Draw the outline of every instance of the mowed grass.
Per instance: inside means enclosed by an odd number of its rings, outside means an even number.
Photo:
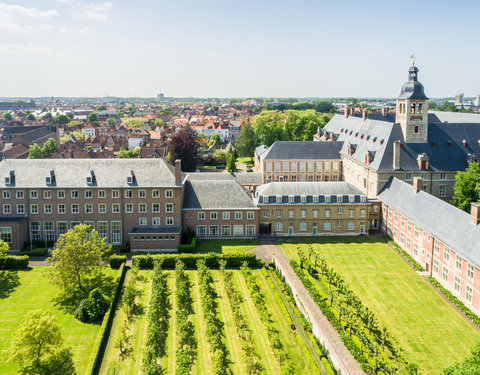
[[[118,350],[115,346],[116,339],[123,324],[124,314],[120,306],[116,314],[112,330],[100,374],[107,374],[110,366],[116,362],[120,364],[120,373],[141,374],[141,358],[145,342],[145,334],[148,325],[147,316],[151,285],[151,271],[141,271],[144,276],[142,303],[145,303],[145,315],[137,318],[131,332],[133,336],[132,344],[134,345],[132,354],[125,360],[119,361]],[[241,309],[245,316],[252,331],[256,349],[261,359],[265,374],[280,374],[280,366],[271,349],[267,334],[254,305],[240,271],[233,271],[234,283],[243,296]],[[224,333],[227,346],[230,354],[231,366],[233,373],[238,375],[246,373],[244,354],[241,347],[241,342],[233,319],[233,315],[225,289],[224,281],[220,271],[213,270],[214,287],[218,295],[217,303],[219,316],[224,324]],[[292,358],[298,374],[312,374],[308,362],[298,344],[297,340],[273,294],[275,290],[270,289],[266,279],[259,270],[253,270],[265,296],[265,302],[271,312],[277,328]],[[191,284],[194,314],[190,316],[195,328],[195,334],[197,341],[197,355],[192,370],[192,374],[211,374],[211,355],[206,336],[206,325],[201,304],[197,270],[188,270],[187,274],[190,279]],[[171,311],[168,336],[166,341],[167,349],[167,355],[160,361],[165,374],[173,374],[175,370],[176,333],[175,328],[175,314],[179,307],[174,300],[175,276],[173,271],[167,271],[169,288],[171,293],[170,298]],[[127,272],[127,283],[129,272]]]
[[[229,254],[236,253],[242,253],[252,249],[258,246],[258,242],[255,240],[237,240],[233,239],[231,240],[198,240],[196,250],[197,253],[210,253],[208,252]]]
[[[12,282],[12,287],[8,293],[3,292],[5,284],[0,285],[0,329],[0,374],[16,374],[19,366],[15,363],[7,363],[9,349],[15,332],[25,318],[31,311],[39,309],[51,311],[56,317],[61,327],[64,340],[64,346],[72,348],[75,366],[78,374],[84,374],[90,362],[100,328],[100,324],[87,324],[79,322],[70,314],[66,313],[54,304],[53,299],[58,295],[58,289],[50,283],[46,275],[47,267],[37,267],[30,270],[20,271],[5,271],[1,272],[4,276],[0,276],[0,283],[4,283],[7,276]],[[108,273],[114,276],[116,271],[107,268]]]
[[[380,322],[390,330],[405,350],[408,358],[418,363],[425,373],[435,374],[454,362],[461,361],[474,343],[480,340],[480,334],[421,277],[414,271],[387,245],[379,239],[355,238],[357,239],[319,239],[316,244],[310,241],[312,247],[332,267],[340,274],[365,305],[373,310]],[[287,257],[295,260],[297,246],[301,246],[306,254],[310,244],[285,244],[280,247]]]

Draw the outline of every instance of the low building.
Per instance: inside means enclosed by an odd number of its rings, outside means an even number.
[[[260,209],[260,234],[282,236],[313,236],[352,235],[367,234],[371,227],[370,221],[378,220],[379,212],[379,203],[368,201],[366,195],[352,185],[345,182],[287,182],[281,183],[277,182],[260,186],[257,190],[255,196],[255,202]],[[369,212],[376,212],[376,218]]]
[[[310,141],[306,142],[296,141],[276,141],[271,147],[261,146],[257,147],[255,151],[255,164],[254,168],[255,172],[262,173],[264,183],[274,182],[319,181],[343,181],[340,151],[343,146],[343,142],[318,142]]]
[[[472,204],[471,215],[423,191],[423,181],[420,177],[414,179],[413,186],[396,178],[391,178],[378,196],[382,203],[381,228],[389,235],[433,277],[476,314],[480,316],[480,225],[480,203]]]
[[[220,238],[224,239],[231,238],[256,238],[258,233],[258,209],[247,192],[239,183],[232,179],[195,179],[195,175],[192,180],[189,175],[186,182],[183,206],[183,223],[185,230],[189,228],[194,231],[198,238]]]

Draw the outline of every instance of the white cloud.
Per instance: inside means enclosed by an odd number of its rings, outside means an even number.
[[[87,28],[82,28],[78,30],[79,33],[83,35],[87,34],[89,30],[89,28],[85,27]]]
[[[27,33],[36,29],[37,23],[43,20],[58,16],[60,14],[55,10],[40,10],[36,8],[27,8],[22,6],[3,3],[0,2],[0,30],[21,33]],[[48,25],[42,24],[40,29],[53,28],[53,25]]]
[[[55,0],[59,3],[71,3],[71,0]]]
[[[7,44],[3,45],[0,45],[0,55],[6,55],[10,56],[14,55],[33,54],[40,55],[51,54],[52,50],[48,48],[42,46],[38,46],[30,44],[25,45],[17,44]]]
[[[107,17],[105,13],[114,5],[110,2],[103,2],[105,3],[91,4],[87,5],[83,13],[84,17],[88,18],[89,19],[101,21],[105,20]]]

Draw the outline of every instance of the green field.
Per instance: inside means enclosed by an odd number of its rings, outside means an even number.
[[[119,351],[115,344],[125,317],[121,304],[116,313],[112,330],[103,361],[100,374],[106,374],[113,363],[120,363],[120,373],[141,374],[142,356],[142,350],[145,344],[146,337],[148,306],[150,297],[151,281],[151,271],[140,271],[143,276],[141,304],[145,307],[145,312],[134,320],[131,330],[134,338],[133,351],[127,359],[119,361]],[[265,297],[265,303],[271,313],[276,327],[280,332],[282,340],[292,358],[295,365],[295,373],[302,374],[314,374],[297,340],[296,334],[292,331],[275,295],[276,291],[270,287],[265,277],[260,270],[254,270],[257,282],[260,286]],[[241,308],[252,330],[256,349],[262,362],[266,374],[280,374],[280,366],[271,349],[266,331],[253,302],[250,298],[246,284],[240,271],[233,271],[235,285],[243,297]],[[223,277],[220,271],[212,270],[217,297],[219,319],[223,321],[227,347],[230,354],[231,367],[234,374],[246,374],[244,355],[236,327],[232,319],[232,311],[226,294]],[[211,372],[211,355],[206,337],[206,326],[201,305],[198,271],[186,271],[192,286],[193,307],[194,313],[191,318],[194,325],[197,342],[197,355],[193,367],[193,374],[207,374]],[[175,325],[175,315],[178,308],[175,301],[175,275],[173,271],[168,271],[168,282],[170,294],[171,315],[169,321],[169,330],[166,342],[167,348],[167,355],[160,361],[166,374],[173,374],[175,370],[175,355],[177,339]],[[130,276],[128,271],[126,283]]]
[[[50,283],[46,276],[47,267],[37,267],[30,270],[22,271],[0,271],[0,374],[17,374],[18,365],[14,363],[7,363],[8,353],[14,333],[29,312],[37,309],[48,310],[54,313],[62,329],[62,333],[66,347],[71,347],[74,355],[75,366],[78,374],[84,374],[90,362],[100,328],[100,324],[87,324],[79,322],[70,314],[66,313],[54,304],[53,300],[57,295],[58,289]],[[108,273],[115,274],[114,270],[108,269]]]
[[[196,250],[197,253],[209,253],[209,252],[230,254],[233,253],[242,253],[252,249],[258,246],[258,242],[255,240],[237,240],[234,239],[230,240],[198,240]]]
[[[443,368],[457,361],[461,361],[474,343],[480,340],[480,334],[433,289],[431,285],[414,271],[387,245],[380,239],[371,238],[337,239],[320,239],[309,242],[317,253],[342,276],[350,287],[366,306],[374,312],[380,322],[388,328],[405,350],[408,358],[418,363],[427,374],[439,373]],[[308,244],[285,243],[279,246],[288,258],[297,259],[296,248],[300,245],[307,255]]]

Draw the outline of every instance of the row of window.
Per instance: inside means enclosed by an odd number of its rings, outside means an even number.
[[[325,181],[327,182],[331,180],[329,175],[321,176],[323,175],[318,175],[315,177],[312,175],[304,176],[306,175],[300,175],[299,177],[295,175],[289,177],[288,175],[281,176],[275,175],[273,179],[271,175],[267,175],[266,180],[267,184],[273,181],[276,182],[298,182],[296,181],[305,182],[305,181],[312,182],[316,181],[318,182]],[[341,180],[341,179],[342,178],[337,175],[332,176],[332,181],[336,181]]]
[[[308,231],[308,223],[304,222],[300,222],[298,225],[298,232],[304,232]],[[280,222],[276,222],[274,226],[275,232],[284,232],[284,223]],[[323,222],[323,231],[327,232],[332,230],[332,222]],[[356,222],[347,222],[347,231],[356,231]],[[313,234],[317,234],[318,230],[318,223],[312,223],[312,230]],[[295,226],[292,222],[288,226],[288,233],[293,234]],[[336,220],[336,228],[343,228],[343,224],[344,224],[343,220]],[[360,223],[360,230],[365,233],[365,223]]]
[[[307,218],[308,209],[301,209],[299,218]],[[311,212],[311,217],[315,218],[319,218],[319,210],[314,208]],[[331,210],[325,208],[323,218],[331,218]],[[275,218],[282,218],[283,210],[277,209],[275,212]],[[349,217],[354,219],[355,215],[355,209],[348,209]],[[288,218],[295,218],[295,210],[291,209],[288,212]],[[263,218],[269,218],[269,210],[263,210]],[[343,212],[343,207],[337,207],[337,214],[342,216]],[[362,209],[360,212],[360,217],[366,217],[366,209]],[[273,215],[273,209],[272,212]]]
[[[166,241],[170,240],[174,240],[176,239],[175,236],[134,236],[133,239],[135,241],[158,241],[166,240]]]
[[[465,297],[466,301],[472,304],[473,298],[473,288],[466,284],[465,287]],[[461,296],[461,285],[462,283],[461,278],[456,275],[454,277],[454,290],[457,294]],[[442,280],[446,283],[448,283],[449,277],[449,269],[446,267],[442,267]],[[433,259],[433,271],[437,276],[439,273],[439,263],[438,259]],[[471,279],[473,279],[473,269],[472,271]]]
[[[301,172],[305,172],[306,171],[311,172],[315,171],[320,172],[324,171],[329,172],[331,167],[330,162],[323,162],[319,161],[315,162],[314,161],[302,162],[291,162],[285,161],[281,162],[266,162],[266,171],[271,173],[273,169],[276,173],[281,171],[286,172],[292,171],[293,172],[297,172],[297,170]],[[333,162],[333,171],[339,171],[340,162]]]
[[[244,214],[240,211],[235,211],[234,216],[235,220],[242,220]],[[230,220],[230,212],[226,211],[222,213],[222,220]],[[206,213],[204,212],[198,212],[197,215],[198,220],[205,220],[206,218]],[[210,212],[210,220],[218,220],[219,214],[218,216],[218,212]],[[254,220],[255,216],[254,212],[252,211],[248,211],[247,214],[247,219],[250,220]]]
[[[53,214],[53,204],[43,204],[43,214]],[[57,214],[67,214],[67,204],[57,204]],[[75,203],[70,205],[71,209],[69,213],[74,214],[80,214],[80,205]],[[84,204],[84,214],[92,214],[94,209],[94,204]],[[98,213],[103,214],[107,213],[107,204],[101,202],[98,206]],[[38,204],[30,204],[30,214],[39,214],[40,212]],[[10,204],[3,204],[3,214],[6,215],[12,214],[12,208]],[[147,213],[147,203],[138,203],[138,213]],[[24,204],[16,204],[16,214],[25,214],[25,208]],[[113,203],[111,206],[111,213],[120,213],[120,203]],[[160,204],[154,202],[151,207],[151,213],[160,213]],[[165,213],[173,213],[174,206],[173,203],[165,203]],[[125,213],[134,213],[134,205],[128,202],[125,206]]]
[[[43,190],[43,199],[52,199],[52,190]],[[79,199],[79,190],[70,190],[70,197],[73,199]],[[97,190],[97,196],[100,200],[106,198],[106,190]],[[2,195],[3,199],[10,199],[11,195],[11,190],[3,190]],[[15,195],[17,199],[24,199],[24,190],[16,190]],[[37,190],[30,190],[30,199],[38,199],[39,195]],[[93,193],[92,190],[84,190],[84,198],[89,199],[93,197]],[[65,194],[65,190],[57,190],[57,199],[64,199],[66,195]],[[120,198],[120,190],[111,190],[111,198]],[[146,190],[138,190],[138,198],[146,198],[147,196]],[[154,189],[152,192],[152,198],[160,198],[160,190]],[[125,198],[133,198],[133,190],[125,190]],[[173,190],[165,190],[165,198],[173,198]]]
[[[336,197],[336,203],[355,203],[355,195],[348,195],[348,199],[344,199],[344,195],[338,195],[334,196],[330,195],[325,195],[324,198],[325,203],[332,203],[332,197]],[[283,201],[283,195],[274,195],[276,196],[270,196],[268,197],[264,196],[264,201],[269,202],[271,197],[272,197],[276,204],[281,204]],[[288,204],[295,204],[295,195],[288,195]],[[307,195],[300,195],[300,203],[305,204],[307,203]],[[319,203],[320,197],[319,195],[313,195],[312,197],[313,203]],[[366,202],[366,195],[360,195],[360,199],[362,203]]]
[[[216,225],[208,225],[208,237],[218,237],[216,236],[228,237],[232,236],[239,237],[244,237],[244,225],[233,225],[233,233],[232,230],[232,226],[228,225],[224,225],[220,226]],[[199,237],[207,237],[207,225],[196,225],[196,235]],[[245,225],[245,237],[254,237],[256,225]]]

